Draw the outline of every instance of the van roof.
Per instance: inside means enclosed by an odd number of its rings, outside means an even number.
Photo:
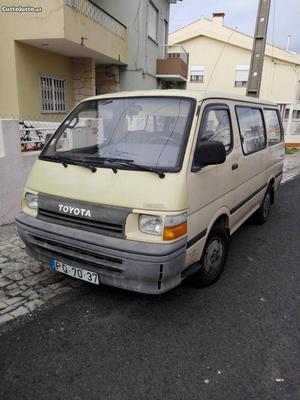
[[[210,91],[205,90],[201,91],[187,90],[177,89],[169,89],[165,90],[149,90],[118,92],[101,95],[90,97],[82,101],[88,100],[105,99],[110,98],[131,97],[154,96],[174,96],[183,97],[194,98],[198,101],[202,101],[206,99],[218,99],[231,100],[235,101],[253,103],[267,105],[277,106],[277,104],[273,102],[256,98],[229,93]]]

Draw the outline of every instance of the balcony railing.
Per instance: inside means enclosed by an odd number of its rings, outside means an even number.
[[[94,3],[90,1],[86,0],[65,0],[65,4],[69,6],[88,18],[92,20],[96,23],[104,27],[111,32],[122,39],[126,41],[126,35],[127,27],[119,21],[98,6]]]
[[[174,58],[179,58],[183,60],[187,65],[188,61],[188,53],[182,46],[170,45],[160,45],[159,50],[159,58],[161,59]]]
[[[164,45],[160,47],[159,59],[157,59],[156,76],[161,79],[168,81],[186,81],[188,74],[188,54],[185,49],[181,46],[168,46]]]

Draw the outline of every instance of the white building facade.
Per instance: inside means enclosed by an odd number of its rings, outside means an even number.
[[[213,90],[245,95],[247,86],[253,41],[253,37],[224,26],[224,13],[216,13],[211,20],[202,18],[170,34],[169,39],[170,45],[182,45],[189,54],[189,68],[187,88],[193,90]],[[280,107],[286,130],[286,139],[300,143],[300,122],[300,55],[267,44],[266,46],[260,97],[277,103]]]

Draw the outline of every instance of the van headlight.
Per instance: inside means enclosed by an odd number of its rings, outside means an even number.
[[[145,215],[141,214],[139,218],[139,228],[141,232],[148,234],[154,235],[158,235],[158,236],[162,234],[163,224],[162,220],[160,217],[151,215]]]
[[[39,209],[38,208],[38,196],[31,193],[26,193],[25,197],[25,201],[28,208],[35,210]]]

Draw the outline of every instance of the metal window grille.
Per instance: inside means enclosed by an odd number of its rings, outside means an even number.
[[[41,76],[41,94],[42,108],[42,112],[53,113],[61,113],[66,112],[67,107],[66,106],[66,82],[65,80],[47,76]]]

